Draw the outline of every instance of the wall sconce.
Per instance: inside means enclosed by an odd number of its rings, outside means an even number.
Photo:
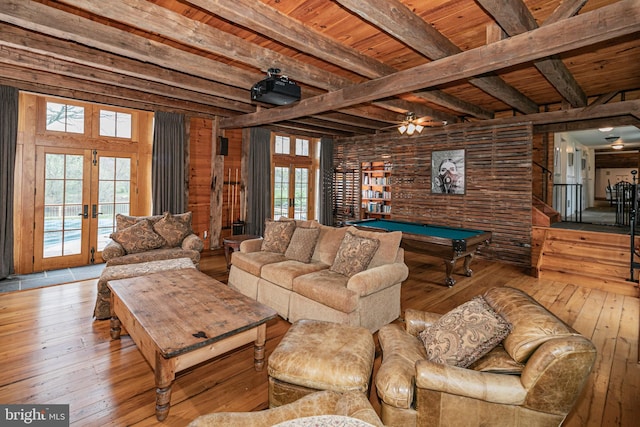
[[[420,133],[425,127],[417,122],[414,112],[408,112],[405,120],[398,128],[400,135],[405,133],[410,136],[416,132]]]

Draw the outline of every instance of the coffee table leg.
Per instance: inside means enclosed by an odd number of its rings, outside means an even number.
[[[266,331],[266,322],[257,327],[257,337],[254,346],[254,366],[256,371],[262,371],[264,364],[265,353]]]
[[[121,331],[121,323],[117,316],[113,315],[110,320],[110,335],[113,340],[118,340],[120,339]]]
[[[169,414],[172,384],[175,378],[175,367],[172,359],[165,359],[160,353],[156,353],[156,367],[155,371],[156,393],[156,416],[159,421],[166,419]]]

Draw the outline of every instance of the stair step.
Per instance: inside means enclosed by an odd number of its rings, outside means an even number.
[[[572,273],[566,273],[554,271],[540,271],[538,278],[546,280],[553,280],[585,287],[604,290],[622,295],[626,295],[634,297],[638,297],[640,293],[637,283],[621,278],[607,278],[576,275]],[[630,276],[628,272],[627,277]]]
[[[570,241],[550,240],[545,243],[542,251],[544,255],[548,255],[567,256],[577,260],[583,259],[598,260],[604,260],[619,261],[625,263],[630,259],[630,248],[622,247],[615,245],[601,245],[590,243]]]
[[[562,256],[545,256],[542,263],[539,268],[540,271],[557,271],[580,275],[590,275],[594,277],[608,278],[612,279],[617,278],[624,278],[628,276],[629,268],[629,262],[600,260],[594,259],[577,259],[572,257]]]

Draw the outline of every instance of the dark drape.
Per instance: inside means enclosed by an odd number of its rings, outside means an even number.
[[[185,212],[185,175],[184,158],[185,136],[184,115],[170,112],[156,112],[154,118],[153,154],[152,163],[152,192],[153,214],[161,214],[165,212],[180,213]]]
[[[2,200],[0,204],[0,279],[4,279],[14,272],[13,265],[14,261],[13,252],[14,235],[13,230],[13,205],[15,158],[16,154],[18,113],[18,98],[19,92],[17,88],[6,86],[0,86],[0,196]]]
[[[263,235],[265,219],[271,217],[271,180],[270,176],[271,172],[270,165],[270,131],[262,128],[251,128],[250,135],[248,161],[247,211],[246,232],[250,234]]]
[[[321,224],[332,226],[334,218],[333,213],[333,169],[333,140],[329,138],[321,138],[320,161],[320,171],[321,193],[319,200],[320,204],[319,209],[319,217],[318,219]]]

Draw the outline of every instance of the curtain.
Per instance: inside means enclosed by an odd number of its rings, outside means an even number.
[[[333,177],[334,173],[333,160],[333,140],[329,138],[321,138],[320,163],[320,175],[321,195],[319,199],[319,223],[326,225],[333,226],[334,219],[333,210]]]
[[[249,151],[247,166],[248,170],[246,232],[250,234],[263,236],[264,232],[264,221],[271,216],[271,198],[270,139],[271,135],[269,130],[261,128],[251,128],[250,132]]]
[[[176,214],[185,212],[185,176],[184,157],[185,138],[184,115],[175,113],[155,111],[154,122],[153,151],[152,164],[152,191],[153,215],[161,214],[167,211]]]
[[[0,86],[0,193],[3,199],[0,205],[0,279],[4,279],[14,272],[13,245],[14,236],[13,229],[13,202],[15,161],[17,140],[18,110],[18,100],[19,92],[17,88],[6,86]]]

